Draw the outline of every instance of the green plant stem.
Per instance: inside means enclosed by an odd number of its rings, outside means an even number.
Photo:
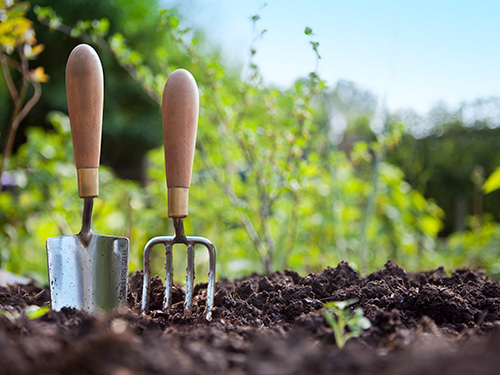
[[[343,314],[341,313],[337,315],[337,319],[338,325],[334,326],[334,332],[335,340],[337,345],[341,350],[345,345],[345,344],[348,339],[348,338],[345,332],[346,324],[346,323],[343,318]]]

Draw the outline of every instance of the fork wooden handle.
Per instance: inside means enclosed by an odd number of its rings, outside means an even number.
[[[103,106],[103,72],[100,60],[94,49],[88,45],[82,44],[74,48],[68,59],[66,69],[66,89],[74,152],[75,163],[77,168],[79,192],[81,198],[98,197],[98,187],[99,183],[98,174],[100,159]]]
[[[168,216],[181,218],[188,216],[188,198],[192,172],[195,148],[199,109],[199,97],[196,82],[191,73],[183,69],[178,69],[169,76],[163,92],[162,108],[163,130],[165,154],[165,163],[168,192]]]

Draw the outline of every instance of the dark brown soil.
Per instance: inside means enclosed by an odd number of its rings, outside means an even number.
[[[142,274],[137,273],[130,277],[129,309],[109,315],[90,316],[75,310],[51,311],[38,319],[30,319],[20,313],[29,305],[43,306],[49,303],[48,291],[32,285],[0,289],[0,308],[14,313],[0,316],[0,374],[108,374],[117,375],[140,374],[288,374],[497,374],[500,366],[500,283],[491,280],[480,271],[458,270],[448,277],[443,268],[411,275],[396,264],[388,262],[385,268],[362,278],[345,263],[304,277],[291,270],[277,272],[269,276],[254,275],[235,281],[224,279],[218,281],[212,322],[203,320],[207,286],[201,283],[195,288],[194,315],[189,319],[182,314],[184,293],[179,288],[174,291],[174,305],[168,313],[160,311],[164,288],[158,278],[152,280],[151,316],[140,316],[138,309],[141,294]],[[343,349],[339,350],[321,309],[325,302],[353,299],[360,301],[353,307],[361,307],[373,325],[360,337],[349,340]]]

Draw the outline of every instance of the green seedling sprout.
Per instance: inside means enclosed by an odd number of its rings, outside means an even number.
[[[339,349],[342,349],[347,341],[351,338],[360,336],[364,330],[370,328],[371,324],[369,320],[365,317],[362,309],[358,307],[353,312],[347,307],[359,301],[356,299],[352,299],[350,300],[325,303],[323,313],[325,318],[333,330],[336,343]]]

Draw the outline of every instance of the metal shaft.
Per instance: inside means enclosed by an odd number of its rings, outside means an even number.
[[[179,218],[175,217],[173,218],[174,234],[174,240],[180,242],[184,242],[187,240],[186,239],[183,222],[183,218]]]
[[[94,198],[84,198],[84,203],[82,219],[82,227],[80,232],[78,236],[84,247],[88,247],[92,239],[93,231],[92,233],[91,227],[93,208]]]

